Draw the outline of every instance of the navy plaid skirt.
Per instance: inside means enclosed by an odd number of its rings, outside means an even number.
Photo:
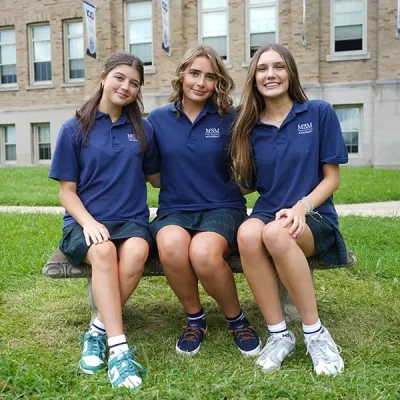
[[[85,258],[90,246],[87,246],[83,232],[83,228],[77,223],[73,223],[63,228],[63,236],[59,244],[59,248],[65,255],[67,259],[71,264],[76,266],[80,264]],[[117,246],[122,241],[134,237],[142,238],[148,242],[150,249],[154,248],[154,241],[147,225],[130,221],[126,222],[110,222],[98,221],[106,227],[110,235],[110,240],[114,242]]]
[[[155,239],[159,230],[168,225],[176,225],[186,229],[192,236],[197,232],[214,232],[219,234],[224,237],[233,249],[237,249],[237,232],[239,227],[247,215],[245,209],[225,208],[214,209],[202,211],[179,212],[169,213],[157,216],[150,224],[150,231]]]
[[[339,230],[334,227],[329,221],[318,214],[311,215],[306,215],[306,223],[312,232],[314,239],[314,244],[319,257],[324,263],[331,265],[343,266],[348,265],[347,250],[344,240]],[[248,218],[257,218],[267,224],[275,220],[276,219],[262,213],[257,213],[249,216]]]

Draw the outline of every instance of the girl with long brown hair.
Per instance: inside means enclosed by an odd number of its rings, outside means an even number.
[[[308,100],[300,84],[296,65],[293,56],[285,47],[276,44],[260,48],[253,57],[250,64],[239,109],[234,125],[230,151],[235,178],[242,186],[243,192],[258,191],[260,196],[257,200],[251,215],[241,226],[238,233],[238,241],[243,271],[267,324],[270,336],[256,363],[265,371],[272,371],[280,368],[282,361],[295,350],[295,337],[287,328],[280,305],[275,267],[279,278],[288,291],[300,313],[303,323],[304,340],[317,374],[333,374],[342,372],[344,364],[337,347],[327,329],[322,326],[318,314],[313,284],[306,257],[318,254],[321,259],[329,264],[347,265],[347,250],[338,228],[338,218],[332,200],[332,193],[338,188],[340,179],[339,164],[347,163],[348,158],[338,119],[332,106],[324,101]]]
[[[63,232],[60,248],[71,264],[78,265],[83,261],[91,266],[93,294],[99,313],[82,339],[83,345],[80,367],[84,373],[91,374],[105,367],[106,339],[109,348],[108,375],[113,388],[121,386],[134,390],[140,387],[142,381],[138,369],[143,372],[143,367],[135,361],[132,348],[128,347],[123,329],[121,308],[138,285],[150,248],[153,243],[148,227],[149,211],[147,205],[146,178],[156,186],[158,182],[159,160],[151,125],[140,117],[143,110],[140,90],[143,83],[143,65],[140,59],[130,53],[118,53],[111,56],[105,64],[101,73],[99,89],[83,105],[74,117],[64,123],[59,134],[49,176],[60,182],[60,200],[65,209]]]
[[[259,354],[260,342],[258,336],[240,308],[233,275],[225,259],[237,245],[236,240],[237,230],[246,215],[245,202],[238,187],[230,178],[230,169],[226,148],[230,140],[230,127],[233,116],[232,99],[231,94],[234,88],[234,84],[218,54],[209,46],[195,45],[187,51],[178,67],[172,80],[173,91],[170,98],[171,103],[151,112],[148,119],[153,126],[161,157],[161,186],[157,218],[149,226],[156,240],[161,262],[170,285],[187,313],[188,322],[176,344],[177,354],[194,355],[199,351],[203,336],[207,329],[205,313],[200,302],[198,284],[199,279],[208,294],[214,298],[224,311],[228,325],[242,354],[249,356]]]

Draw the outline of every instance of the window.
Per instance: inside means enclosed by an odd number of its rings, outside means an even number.
[[[52,80],[51,65],[51,54],[50,31],[50,25],[46,24],[47,25],[36,25],[30,27],[31,45],[31,82],[48,82]]]
[[[227,60],[228,56],[227,40],[228,30],[228,23],[227,0],[201,0],[200,5],[200,20],[199,39],[202,43],[215,49],[222,59]]]
[[[51,160],[51,154],[50,131],[50,124],[34,124],[34,132],[35,154],[35,158],[37,162]]]
[[[334,35],[332,47],[335,53],[342,52],[366,51],[366,4],[365,0],[333,0],[333,27]]]
[[[64,26],[65,38],[65,51],[66,57],[65,64],[66,71],[65,82],[76,80],[83,80],[84,76],[84,50],[83,29],[83,25],[82,21],[67,21]]]
[[[15,33],[15,28],[5,28],[0,30],[0,85],[14,84],[17,82],[16,67],[16,56]]]
[[[248,52],[249,58],[252,58],[256,51],[263,45],[276,43],[276,22],[277,18],[276,13],[276,0],[248,0],[248,31],[249,35],[248,42],[249,43]]]
[[[335,110],[339,119],[343,135],[347,149],[349,154],[359,154],[359,143],[360,121],[360,111],[361,107],[357,106],[358,107],[350,106],[351,107],[343,106],[335,106]]]
[[[127,16],[128,20],[127,24],[128,30],[128,44],[129,52],[139,57],[145,66],[150,66],[153,64],[152,45],[152,1],[135,1],[127,3]]]
[[[0,143],[2,143],[1,159],[7,164],[10,163],[15,165],[16,157],[16,138],[15,125],[9,125],[5,126],[0,126],[0,131],[1,135],[0,139]]]

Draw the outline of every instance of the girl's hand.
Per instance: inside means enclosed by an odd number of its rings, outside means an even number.
[[[308,209],[302,203],[298,203],[291,208],[279,210],[276,214],[276,220],[286,217],[282,225],[284,228],[288,226],[292,223],[292,224],[288,232],[292,236],[293,240],[299,238],[304,232],[306,224],[306,220],[305,216],[308,214]]]
[[[104,241],[108,241],[110,237],[110,235],[106,227],[102,224],[94,220],[82,226],[85,239],[87,245],[90,246],[92,240],[93,244],[96,244],[101,243]]]

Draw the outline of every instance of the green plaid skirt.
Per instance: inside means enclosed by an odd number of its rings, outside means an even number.
[[[315,247],[319,257],[325,263],[332,265],[344,266],[348,264],[347,249],[343,238],[339,230],[334,227],[330,222],[318,214],[311,215],[306,215],[306,223],[313,234]],[[257,213],[249,216],[248,218],[257,218],[267,224],[275,220],[274,218],[262,213]]]
[[[157,216],[150,224],[150,231],[155,239],[159,230],[164,227],[170,225],[176,225],[186,229],[192,235],[197,232],[214,232],[219,234],[224,237],[233,249],[237,249],[237,232],[239,227],[247,215],[245,209],[227,208],[214,209],[202,211],[179,212],[169,213]]]
[[[71,264],[76,266],[80,264],[85,258],[90,246],[87,246],[82,228],[78,223],[74,223],[66,226],[63,230],[63,236],[59,244],[59,248],[65,255],[67,259]],[[147,225],[130,221],[126,222],[109,222],[99,221],[106,227],[110,235],[110,240],[114,242],[117,246],[122,241],[134,237],[142,238],[148,242],[150,249],[154,248],[154,243],[151,234]]]

